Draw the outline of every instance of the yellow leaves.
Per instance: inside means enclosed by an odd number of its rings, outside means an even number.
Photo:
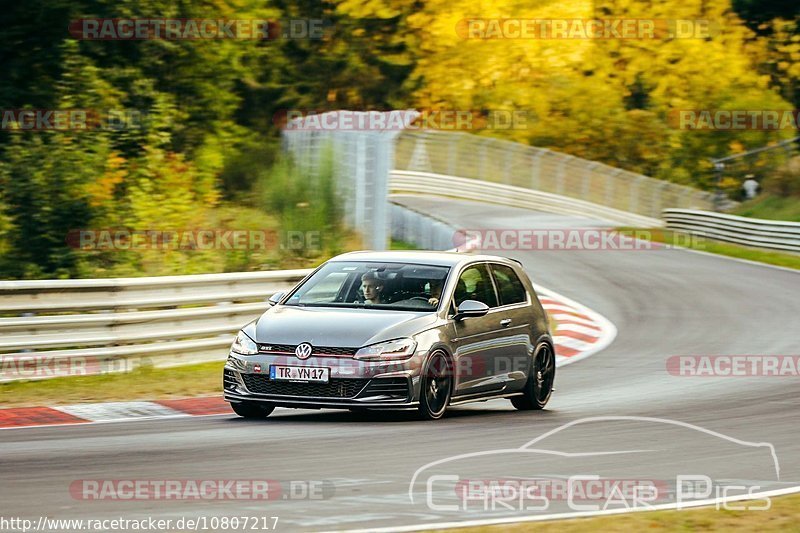
[[[413,4],[413,0],[343,0],[338,3],[337,10],[341,12],[346,13],[356,18],[377,18],[384,19],[396,17],[406,11],[406,7]]]
[[[737,139],[732,151],[743,151],[755,142],[754,132],[734,133],[727,139],[710,142],[693,133],[670,127],[665,118],[672,109],[781,109],[787,105],[771,88],[774,80],[757,66],[773,60],[786,80],[800,77],[800,41],[793,40],[793,23],[778,24],[786,37],[768,42],[760,40],[732,10],[730,0],[647,1],[643,0],[553,1],[505,0],[430,0],[406,20],[419,38],[417,65],[411,79],[418,88],[413,103],[417,108],[482,109],[522,110],[533,117],[526,130],[484,131],[480,133],[548,146],[586,157],[619,164],[642,172],[653,172],[673,178],[680,173],[686,182],[697,179],[695,168],[701,160],[724,151],[728,141]],[[476,28],[469,21],[493,19],[656,19],[658,27],[683,31],[681,38],[617,39],[496,38],[497,32],[458,33],[458,29]],[[692,24],[695,29],[707,27],[711,36],[684,31]]]
[[[737,140],[733,140],[735,141],[730,142],[728,146],[729,149],[732,154],[742,153],[746,151],[746,149],[744,145],[739,141]]]
[[[116,152],[111,152],[107,159],[105,171],[101,177],[95,181],[89,182],[86,186],[86,192],[89,197],[89,202],[92,207],[98,207],[108,203],[113,200],[115,190],[117,185],[123,182],[128,173],[125,167],[126,159],[122,157]]]
[[[741,182],[737,179],[732,177],[726,176],[721,179],[719,183],[719,188],[724,191],[727,191],[731,193],[738,191],[741,187]]]
[[[208,210],[217,200],[215,191],[199,186],[202,181],[194,164],[185,160],[183,155],[150,148],[137,170],[128,194],[130,217],[125,226],[136,228],[172,230],[191,228],[200,223]]]

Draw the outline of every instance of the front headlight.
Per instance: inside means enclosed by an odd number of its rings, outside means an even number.
[[[258,348],[256,343],[246,335],[243,331],[239,331],[231,347],[231,351],[241,355],[254,355],[258,353]]]
[[[368,361],[377,361],[405,359],[413,355],[417,344],[412,338],[403,338],[390,341],[383,342],[364,347],[358,350],[353,358]]]

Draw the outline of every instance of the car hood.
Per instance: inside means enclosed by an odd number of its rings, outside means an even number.
[[[437,320],[436,312],[422,312],[304,307],[278,305],[268,310],[250,327],[248,333],[254,333],[256,343],[287,344],[295,345],[304,342],[308,342],[315,346],[338,347],[360,347],[382,341],[403,337],[410,337],[433,326]]]

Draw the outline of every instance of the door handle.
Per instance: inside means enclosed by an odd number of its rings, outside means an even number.
[[[510,325],[512,321],[510,318],[505,318],[507,319],[503,319],[499,322],[502,327],[506,327]]]

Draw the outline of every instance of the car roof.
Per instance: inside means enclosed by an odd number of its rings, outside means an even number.
[[[436,266],[447,266],[451,267],[475,261],[488,261],[506,263],[511,262],[521,264],[516,260],[498,256],[478,254],[467,254],[458,252],[438,251],[397,250],[393,251],[359,251],[345,253],[334,257],[329,261],[364,261],[404,263],[415,263]]]

